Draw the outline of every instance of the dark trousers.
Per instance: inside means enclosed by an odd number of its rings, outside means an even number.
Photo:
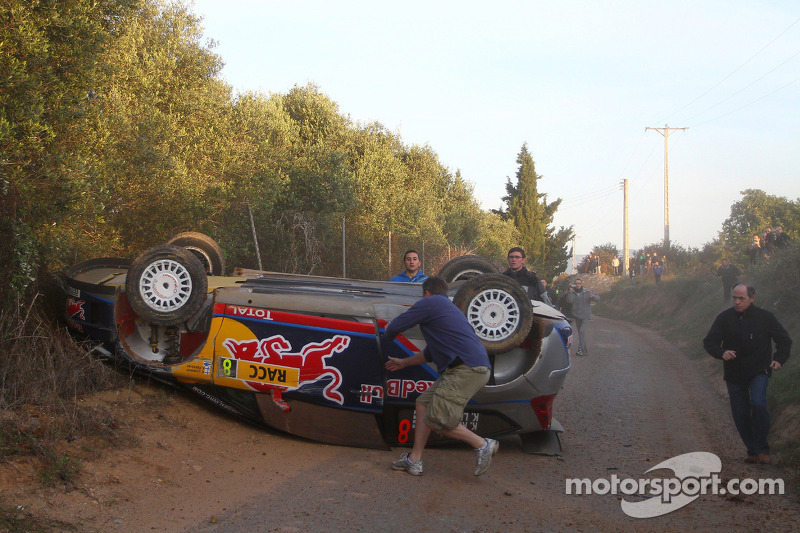
[[[731,296],[732,287],[733,289],[734,284],[727,284],[723,283],[723,299],[726,303],[730,298]]]
[[[769,378],[766,374],[759,374],[751,379],[747,385],[743,385],[726,382],[728,390],[734,423],[741,438],[747,449],[747,455],[754,456],[761,454],[769,454],[769,448],[767,437],[770,428],[771,418],[767,406],[766,392]]]

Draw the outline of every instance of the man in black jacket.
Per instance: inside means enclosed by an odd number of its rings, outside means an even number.
[[[753,287],[740,283],[733,288],[733,307],[725,310],[717,316],[703,341],[705,350],[715,358],[723,360],[724,378],[728,389],[733,418],[737,429],[747,449],[745,462],[769,464],[771,460],[767,438],[770,426],[770,414],[767,408],[766,391],[769,378],[773,370],[779,370],[789,357],[792,340],[785,329],[770,312],[753,305],[755,291]],[[774,356],[771,348],[774,341],[775,345]]]
[[[738,282],[738,278],[741,273],[739,269],[734,265],[728,262],[727,258],[723,258],[721,261],[721,265],[716,272],[717,277],[721,277],[723,289],[723,300],[728,301],[732,289]]]
[[[507,258],[510,268],[502,274],[513,279],[522,286],[528,292],[530,299],[541,301],[549,305],[553,305],[547,294],[546,290],[540,279],[535,272],[530,271],[525,267],[526,257],[524,249],[520,247],[514,247],[509,250]]]

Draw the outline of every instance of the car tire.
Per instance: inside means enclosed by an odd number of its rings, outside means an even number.
[[[494,273],[480,275],[469,280],[461,286],[452,301],[465,315],[489,354],[499,354],[515,348],[525,340],[530,332],[533,324],[533,310],[531,302],[525,290],[513,280],[501,274]]]
[[[494,263],[482,257],[473,255],[467,255],[453,258],[441,268],[438,275],[448,283],[461,280],[468,280],[487,273],[498,273],[499,269]]]
[[[184,322],[200,309],[207,296],[208,280],[203,264],[191,251],[179,246],[168,244],[155,247],[147,251],[134,260],[126,276],[126,293],[130,306],[139,317],[154,325],[169,326],[176,325]]]
[[[167,243],[185,248],[194,254],[201,262],[205,268],[207,275],[220,276],[224,275],[226,265],[222,250],[216,241],[204,234],[197,232],[182,232],[172,237]]]

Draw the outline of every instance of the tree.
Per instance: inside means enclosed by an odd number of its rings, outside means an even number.
[[[0,6],[0,230],[4,236],[0,249],[0,262],[5,268],[0,277],[0,302],[8,302],[7,291],[21,291],[33,280],[37,271],[48,263],[55,248],[66,254],[72,248],[64,238],[69,232],[69,222],[75,206],[82,204],[85,176],[93,162],[86,148],[85,123],[94,101],[94,84],[101,68],[100,57],[105,46],[113,39],[114,21],[127,16],[135,7],[135,0],[109,0],[104,2],[24,0],[4,0]]]
[[[502,199],[507,205],[507,211],[500,213],[503,218],[512,221],[519,232],[519,245],[525,249],[528,256],[528,264],[549,278],[565,270],[569,255],[568,246],[574,235],[572,227],[566,228],[562,227],[557,230],[551,226],[561,199],[548,203],[546,194],[538,192],[538,182],[540,177],[535,170],[535,165],[525,142],[517,157],[518,169],[516,175],[516,184],[508,180],[506,187],[507,195]]]

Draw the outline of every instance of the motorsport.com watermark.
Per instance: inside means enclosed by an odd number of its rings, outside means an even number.
[[[784,494],[784,479],[731,479],[724,481],[718,476],[721,469],[721,460],[714,454],[706,452],[693,452],[671,458],[647,470],[644,474],[661,469],[668,469],[674,471],[674,476],[667,478],[620,478],[615,474],[608,478],[600,478],[595,480],[570,478],[566,479],[566,495],[605,495],[610,494],[643,497],[648,498],[642,501],[629,502],[623,498],[621,502],[622,511],[629,516],[636,518],[651,518],[677,510],[692,502],[701,495],[765,495]]]

